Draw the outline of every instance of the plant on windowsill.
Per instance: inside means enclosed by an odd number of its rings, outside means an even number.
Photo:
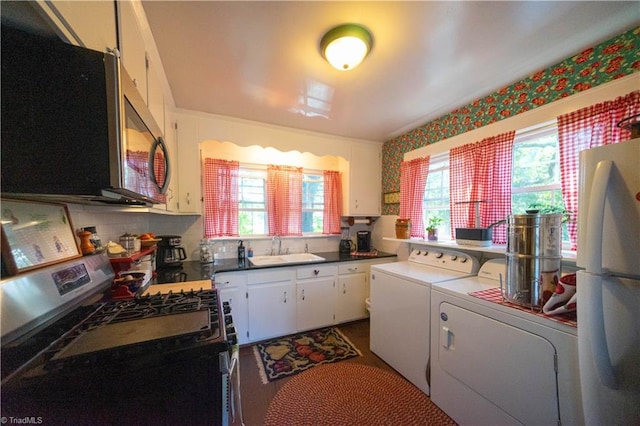
[[[437,234],[438,230],[438,226],[443,222],[443,219],[439,217],[430,217],[428,220],[428,225],[426,228],[428,241],[436,241],[438,240],[438,236]]]
[[[531,212],[535,211],[541,214],[563,214],[563,224],[569,221],[572,215],[572,212],[568,211],[561,205],[553,205],[549,203],[539,202],[537,203],[533,203],[528,206],[527,212]]]

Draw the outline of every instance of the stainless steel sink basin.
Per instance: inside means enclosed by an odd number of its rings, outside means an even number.
[[[318,256],[311,253],[298,253],[294,254],[270,256],[255,256],[247,259],[255,266],[260,266],[284,264],[295,263],[303,263],[308,262],[321,261],[326,260],[322,257]]]

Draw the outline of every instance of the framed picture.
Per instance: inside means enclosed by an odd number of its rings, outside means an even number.
[[[387,204],[393,204],[400,203],[400,192],[393,192],[389,193],[385,193],[384,196],[384,203]]]
[[[66,205],[60,204],[8,199],[2,198],[0,202],[0,214],[2,229],[1,237],[2,241],[1,253],[4,272],[9,276],[33,269],[75,258],[82,257],[74,232]]]

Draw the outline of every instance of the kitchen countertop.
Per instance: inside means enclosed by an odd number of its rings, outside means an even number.
[[[337,252],[319,252],[314,254],[326,260],[320,261],[282,264],[276,265],[254,266],[249,262],[249,258],[241,265],[237,259],[224,259],[215,263],[204,264],[198,261],[184,261],[182,267],[162,270],[158,270],[156,276],[153,280],[152,284],[157,284],[174,283],[184,281],[204,280],[209,279],[216,273],[221,272],[228,272],[258,270],[272,268],[298,266],[341,262],[358,261],[386,258],[395,258],[396,254],[383,252],[379,252],[374,256],[354,256]]]

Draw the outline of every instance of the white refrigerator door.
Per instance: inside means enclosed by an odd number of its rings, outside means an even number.
[[[634,425],[640,424],[640,281],[630,279],[592,274],[585,271],[577,271],[577,299],[579,366],[584,416],[586,425],[603,425],[607,424]]]
[[[577,265],[592,273],[601,273],[605,269],[612,273],[640,277],[640,138],[586,150],[580,152],[578,235]]]

